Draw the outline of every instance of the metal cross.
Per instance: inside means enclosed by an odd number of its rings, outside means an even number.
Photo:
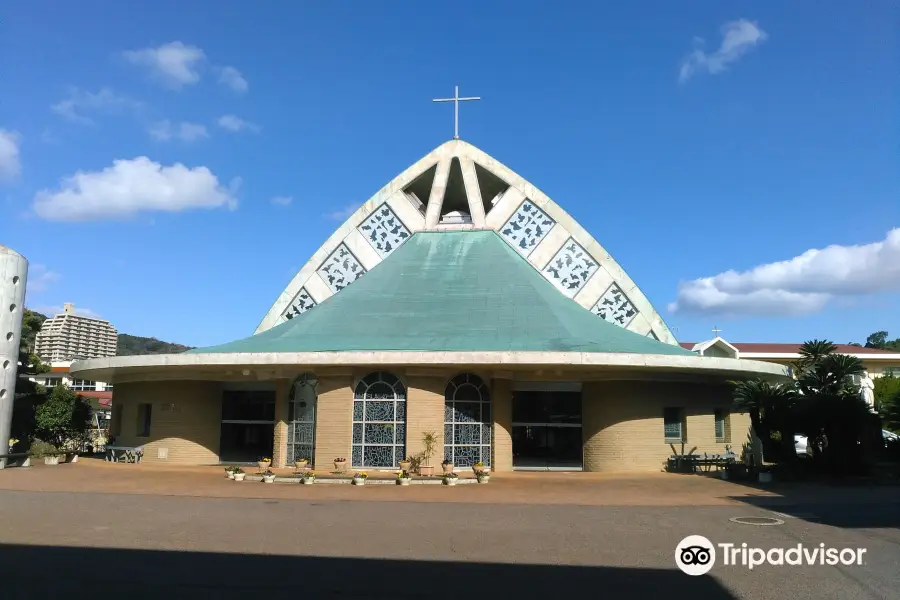
[[[458,130],[458,114],[459,102],[464,101],[469,101],[480,100],[480,97],[467,97],[459,98],[458,86],[455,86],[455,95],[453,98],[433,99],[433,102],[454,102],[454,139],[459,139]]]
[[[712,330],[716,337],[719,337],[719,333],[722,331],[716,326],[715,325],[713,330]]]

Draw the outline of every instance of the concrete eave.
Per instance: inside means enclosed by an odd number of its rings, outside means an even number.
[[[258,378],[277,378],[279,372],[297,372],[322,367],[351,366],[382,367],[423,366],[485,367],[517,370],[556,368],[587,371],[612,370],[646,376],[652,371],[669,374],[680,373],[701,377],[742,378],[760,377],[774,381],[787,381],[791,379],[789,367],[772,363],[740,359],[677,355],[651,355],[619,353],[541,352],[506,352],[498,351],[476,352],[357,351],[351,352],[263,353],[201,353],[100,358],[76,362],[71,367],[71,374],[84,379],[114,383],[126,381],[145,381],[165,379],[227,379],[231,371],[256,371]],[[264,377],[258,377],[263,372],[269,373]]]

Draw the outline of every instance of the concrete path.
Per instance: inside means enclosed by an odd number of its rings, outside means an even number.
[[[227,481],[217,468],[169,469],[87,463],[0,471],[0,598],[134,599],[277,598],[557,598],[590,596],[599,598],[784,599],[900,598],[900,503],[897,488],[840,488],[830,496],[815,488],[759,490],[699,477],[666,475],[605,477],[586,474],[517,474],[495,477],[487,486],[400,486],[276,485]],[[674,549],[689,534],[704,535],[714,543],[731,542],[768,549],[798,545],[867,548],[863,566],[732,567],[719,564],[707,575],[689,578],[674,566]],[[740,516],[774,516],[783,522],[773,526],[742,525],[728,520]]]

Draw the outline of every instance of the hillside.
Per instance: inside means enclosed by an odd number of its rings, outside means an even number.
[[[180,353],[192,349],[191,347],[179,344],[161,341],[155,338],[130,335],[119,333],[117,341],[117,355],[122,356],[158,354]],[[26,309],[23,319],[22,344],[23,348],[33,351],[36,334],[47,317],[40,313]]]

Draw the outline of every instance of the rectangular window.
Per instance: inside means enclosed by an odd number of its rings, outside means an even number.
[[[883,375],[889,377],[900,378],[900,367],[883,367]]]
[[[679,407],[670,407],[664,409],[664,435],[667,442],[677,441],[678,442],[686,441],[685,435],[684,416],[684,409]]]
[[[730,412],[726,409],[716,409],[714,413],[715,423],[715,436],[717,442],[730,442]]]
[[[139,437],[149,437],[150,434],[151,422],[152,404],[146,403],[138,404],[137,419],[137,431],[136,435]]]

